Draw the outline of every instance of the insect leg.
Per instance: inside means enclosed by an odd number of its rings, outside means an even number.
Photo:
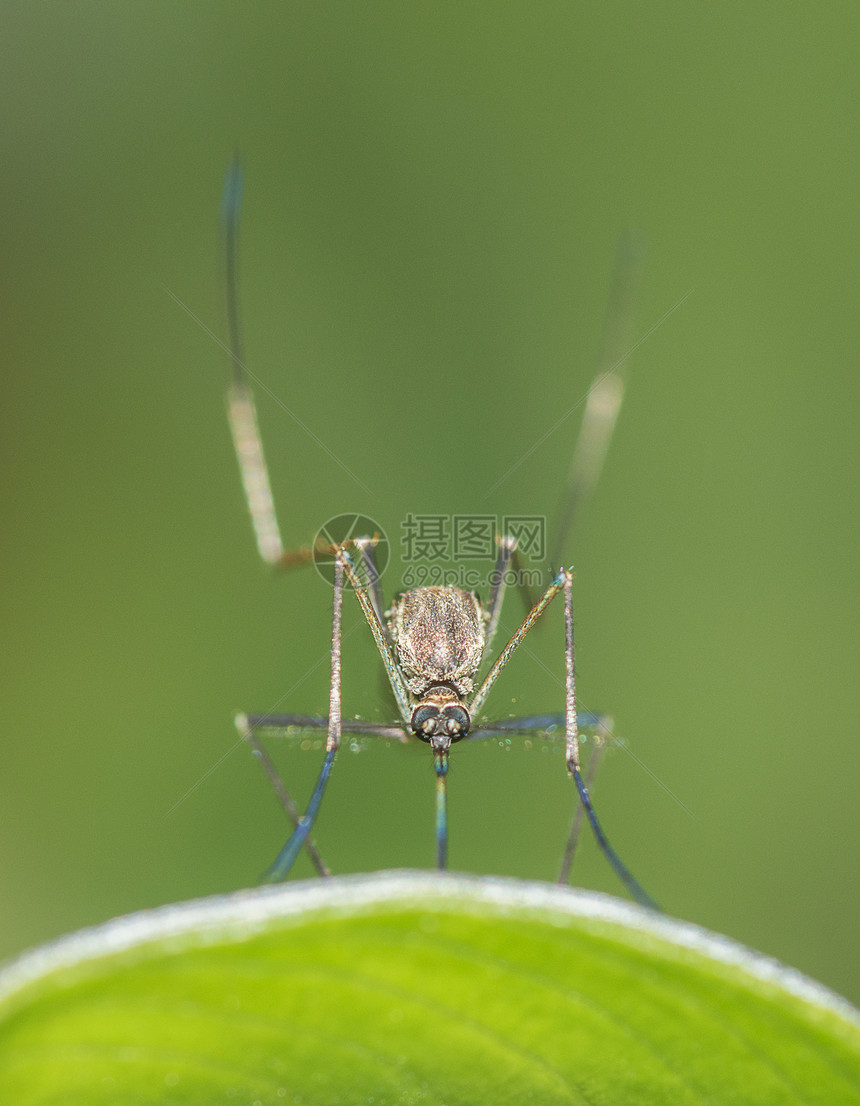
[[[361,580],[355,564],[346,549],[342,548],[338,551],[337,558],[354,590],[383,662],[401,716],[408,727],[411,717],[411,710],[408,693],[384,624],[375,606],[370,588]]]
[[[344,584],[344,553],[341,549],[334,561],[334,576],[331,661],[331,674],[328,725],[325,758],[306,812],[299,820],[295,830],[271,866],[262,878],[262,882],[280,882],[286,879],[299,852],[306,842],[320,807],[340,743],[341,735],[341,653],[342,611]]]
[[[376,539],[369,537],[361,537],[354,540],[353,545],[357,550],[368,582],[367,586],[370,600],[379,623],[384,626],[384,606],[380,583],[380,573],[376,562],[375,551]]]
[[[548,713],[539,715],[532,715],[492,720],[472,728],[467,736],[467,741],[543,731],[545,737],[558,736],[548,732],[554,729],[560,730],[564,735],[566,717],[564,713]],[[577,710],[577,715],[579,727],[598,727],[605,724],[605,717],[596,713]]]
[[[551,740],[565,734],[566,715],[554,713],[493,720],[470,730],[466,740],[473,741],[533,733]],[[596,730],[596,735],[591,739],[592,749],[586,769],[585,778],[586,787],[590,790],[607,746],[611,741],[611,720],[605,716],[577,709],[578,726]],[[570,871],[578,844],[584,809],[579,799],[576,804],[570,831],[563,858],[558,883],[568,884]]]
[[[600,849],[633,898],[641,904],[656,909],[660,908],[641,886],[611,846],[599,822],[586,785],[582,777],[579,749],[579,739],[575,692],[573,614],[572,603],[572,571],[561,570],[529,613],[501,653],[469,703],[469,714],[477,714],[497,678],[531,627],[558,593],[563,590],[565,613],[565,713],[566,759],[568,770],[574,779],[579,797]]]
[[[231,381],[227,393],[227,412],[245,497],[252,523],[259,553],[264,562],[278,568],[292,568],[309,563],[314,557],[314,547],[309,545],[297,550],[285,550],[281,536],[259,426],[253,392],[243,357],[239,312],[237,266],[239,220],[242,190],[242,169],[237,157],[227,172],[223,189],[221,213],[226,303],[231,364]]]
[[[294,713],[288,714],[268,713],[270,714],[242,714],[237,717],[237,725],[244,736],[243,725],[250,725],[255,731],[262,730],[281,731],[291,729],[328,729],[328,716],[317,716]],[[341,719],[341,733],[384,738],[405,743],[409,741],[408,735],[402,726],[369,722],[356,719]]]
[[[628,229],[620,235],[617,245],[600,352],[594,377],[588,391],[585,409],[548,550],[550,571],[562,563],[567,540],[599,477],[619,413],[625,390],[624,368],[636,344],[633,340],[633,321],[645,256],[644,241]]]
[[[298,827],[300,819],[295,803],[287,789],[274,763],[257,737],[255,731],[256,725],[248,716],[240,714],[236,719],[237,728],[244,739],[250,745],[254,755],[261,765],[282,806],[295,827]],[[312,838],[309,835],[305,841],[305,848],[319,876],[326,877],[332,874],[322,859]]]
[[[497,558],[491,578],[491,586],[487,606],[487,627],[485,637],[485,656],[489,651],[490,647],[498,626],[502,605],[507,584],[507,573],[513,559],[516,547],[516,539],[506,535],[502,535],[497,538],[498,549]]]
[[[558,880],[559,884],[566,885],[570,882],[570,873],[578,845],[585,808],[581,801],[577,801],[571,822],[571,826],[561,864]],[[611,730],[610,719],[600,719],[596,724],[596,734],[592,741],[593,747],[588,762],[584,779],[586,788],[590,793],[606,748],[607,742],[605,734]],[[583,724],[582,713],[577,711],[578,726]]]
[[[566,760],[569,773],[573,776],[581,802],[599,847],[616,874],[634,899],[642,905],[659,910],[659,906],[641,886],[611,846],[599,822],[586,785],[582,777],[579,750],[579,740],[575,696],[573,611],[572,602],[572,573],[567,569],[559,573],[564,591],[565,625],[565,704],[566,726]]]
[[[497,678],[524,637],[552,600],[563,589],[565,573],[560,572],[529,612],[518,629],[499,655],[482,683],[474,694],[468,705],[469,714],[473,717],[478,713]]]

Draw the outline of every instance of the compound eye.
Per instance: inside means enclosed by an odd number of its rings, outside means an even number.
[[[413,713],[411,720],[411,727],[414,733],[420,738],[427,741],[436,733],[439,725],[440,717],[438,707],[425,705],[417,708]]]
[[[455,740],[462,738],[468,733],[470,726],[470,717],[465,707],[455,705],[444,708],[442,716],[442,723],[445,733]]]

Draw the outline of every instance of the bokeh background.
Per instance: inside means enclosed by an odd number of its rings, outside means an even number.
[[[575,549],[579,685],[584,705],[611,712],[632,753],[608,757],[595,793],[616,847],[666,909],[766,951],[860,1000],[857,691],[858,168],[857,12],[852,4],[524,3],[205,3],[6,4],[0,17],[2,112],[2,769],[0,773],[0,955],[125,911],[250,885],[284,840],[284,818],[231,722],[235,709],[325,711],[331,590],[311,572],[274,579],[256,559],[224,419],[225,354],[167,291],[223,336],[217,216],[223,172],[237,146],[246,164],[241,277],[247,360],[253,371],[368,487],[365,492],[267,395],[258,400],[286,536],[306,542],[324,520],[345,510],[369,513],[397,540],[405,513],[547,513],[554,510],[578,420],[572,417],[488,498],[488,488],[587,388],[597,354],[615,241],[623,226],[637,227],[651,243],[637,324],[642,334],[692,287],[694,293],[637,350],[615,443]],[[451,865],[459,870],[553,878],[573,799],[557,750],[458,747],[451,775]],[[425,750],[380,745],[339,762],[316,835],[327,860],[339,873],[432,864],[432,770]],[[498,714],[560,709],[560,610],[511,668],[493,699]],[[346,642],[346,711],[372,719],[386,715],[377,659],[361,626]],[[307,798],[321,754],[281,745],[275,752],[298,797]],[[618,892],[612,874],[588,840],[574,872],[581,884]],[[396,555],[384,579],[389,594],[400,582]],[[348,631],[361,616],[347,603]]]

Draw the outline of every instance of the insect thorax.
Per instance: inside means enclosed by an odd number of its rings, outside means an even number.
[[[480,665],[485,642],[485,620],[480,602],[476,595],[453,586],[429,586],[413,589],[398,597],[389,619],[389,629],[410,693],[419,698],[433,685],[448,684],[462,697],[473,690],[472,677]]]

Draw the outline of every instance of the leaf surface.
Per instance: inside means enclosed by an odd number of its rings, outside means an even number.
[[[860,1020],[853,1008],[814,983],[721,937],[602,895],[532,883],[415,873],[383,873],[253,890],[120,918],[27,954],[0,974],[0,1101],[21,1104],[301,1104],[592,1104],[855,1104],[860,1102]]]

